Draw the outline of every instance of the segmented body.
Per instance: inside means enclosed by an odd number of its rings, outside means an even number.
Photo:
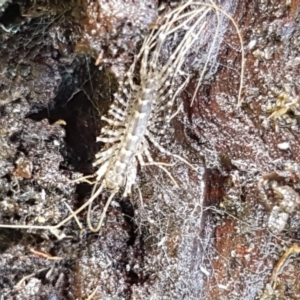
[[[125,110],[120,109],[115,102],[111,107],[109,112],[118,120],[114,120],[103,117],[102,119],[106,121],[110,126],[102,128],[102,135],[96,140],[107,143],[103,151],[96,155],[97,160],[94,164],[94,166],[102,165],[97,172],[97,182],[103,178],[105,187],[114,190],[118,190],[125,185],[124,197],[128,195],[135,181],[136,173],[136,161],[135,157],[142,152],[144,138],[147,128],[152,106],[152,99],[155,98],[155,79],[150,78],[144,88],[140,89],[137,99],[133,103],[125,102],[115,94],[118,104],[121,104]],[[115,130],[110,129],[111,126],[115,127]]]
[[[140,85],[135,85],[130,79],[130,71],[127,83],[130,87],[129,91],[125,86],[120,88],[127,99],[123,99],[120,94],[114,94],[115,100],[109,109],[108,114],[113,117],[108,118],[103,115],[102,120],[108,123],[101,131],[101,135],[96,140],[105,143],[104,147],[96,156],[96,160],[93,166],[100,166],[96,174],[97,176],[96,181],[102,183],[89,200],[88,216],[87,219],[90,230],[96,232],[101,228],[106,212],[115,194],[122,188],[124,188],[123,196],[127,196],[131,192],[132,186],[135,182],[137,169],[137,157],[142,165],[144,163],[141,155],[147,150],[147,142],[145,138],[152,110],[153,103],[155,103],[157,87],[157,74],[153,72],[146,74],[147,67],[145,65],[148,59],[149,50],[143,51],[142,67],[140,73]],[[105,188],[113,190],[105,206],[98,224],[95,229],[90,220],[92,200]],[[148,159],[152,160],[147,151]]]

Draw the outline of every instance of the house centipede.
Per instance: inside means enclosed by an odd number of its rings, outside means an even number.
[[[191,100],[192,106],[207,68],[215,46],[219,29],[220,15],[224,16],[230,20],[234,26],[240,41],[241,61],[241,76],[238,97],[238,105],[241,105],[241,93],[243,84],[244,62],[244,52],[241,34],[235,20],[211,0],[207,2],[188,0],[160,17],[157,24],[146,38],[140,50],[119,88],[119,92],[114,95],[114,100],[108,112],[108,116],[102,116],[102,121],[107,122],[96,141],[104,143],[103,149],[96,155],[96,160],[93,165],[99,168],[94,175],[96,180],[91,197],[78,209],[56,225],[43,226],[35,225],[9,225],[1,224],[0,228],[37,229],[46,229],[54,233],[71,219],[75,217],[88,206],[87,222],[90,230],[94,232],[99,231],[102,225],[108,208],[115,195],[122,190],[124,197],[131,193],[132,188],[136,181],[137,166],[155,165],[163,170],[176,185],[175,180],[167,169],[165,164],[154,161],[149,150],[150,144],[162,152],[186,164],[196,170],[188,161],[178,155],[171,153],[160,145],[155,139],[155,134],[164,130],[155,128],[155,123],[163,121],[167,125],[176,114],[172,114],[172,109],[176,103],[178,96],[184,89],[191,79],[191,75],[186,72],[184,67],[187,57],[193,52],[197,52],[197,44],[208,25],[208,19],[212,13],[216,14],[217,23],[213,39],[208,49],[203,69],[199,71],[199,79]],[[111,193],[106,203],[97,226],[93,227],[90,216],[94,200],[101,194],[104,189],[110,190]],[[176,45],[169,57],[163,59],[163,51],[172,43]],[[138,83],[133,81],[134,73],[138,73]],[[159,117],[167,108],[168,112],[165,117]]]

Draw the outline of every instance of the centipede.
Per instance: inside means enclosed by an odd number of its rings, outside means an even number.
[[[87,222],[89,229],[93,232],[98,232],[102,226],[108,209],[116,194],[122,192],[123,197],[129,196],[136,182],[138,164],[142,167],[152,165],[162,169],[174,184],[178,184],[168,170],[168,164],[154,161],[150,149],[152,147],[169,156],[184,163],[189,167],[197,171],[195,167],[184,158],[170,152],[159,144],[155,138],[156,134],[163,134],[165,126],[169,124],[181,107],[177,102],[178,97],[190,81],[192,76],[186,68],[186,62],[191,53],[196,53],[202,45],[199,41],[207,29],[211,15],[215,14],[215,31],[207,48],[205,61],[198,73],[197,85],[189,105],[193,105],[203,78],[207,69],[218,39],[219,25],[221,16],[227,18],[234,26],[240,42],[241,66],[237,106],[241,105],[244,69],[244,53],[243,42],[240,30],[232,16],[212,1],[204,2],[192,0],[188,0],[160,16],[158,20],[144,40],[138,53],[133,59],[133,63],[120,83],[118,92],[113,95],[113,100],[107,114],[101,117],[101,121],[105,123],[96,141],[104,144],[97,154],[93,166],[98,169],[92,176],[94,180],[94,186],[90,197],[82,206],[56,225],[18,225],[0,224],[0,228],[37,229],[49,230],[53,232],[57,230],[88,207]],[[91,216],[93,201],[105,190],[110,193],[96,226],[92,225]],[[165,54],[166,50],[171,47],[172,51],[170,56]],[[175,106],[179,106],[173,114]]]

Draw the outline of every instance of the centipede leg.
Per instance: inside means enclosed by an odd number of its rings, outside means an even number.
[[[118,190],[114,190],[107,201],[104,208],[97,226],[95,229],[91,223],[91,217],[90,219],[91,211],[92,202],[89,203],[88,210],[87,221],[89,228],[92,232],[98,232],[101,228],[105,217],[109,206],[112,200],[116,194],[117,194]]]

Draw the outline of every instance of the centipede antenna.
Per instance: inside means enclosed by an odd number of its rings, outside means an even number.
[[[213,8],[216,10],[217,22],[216,34],[214,34],[213,41],[208,53],[208,56],[205,62],[205,64],[201,73],[200,78],[197,83],[196,89],[195,89],[191,103],[191,107],[192,106],[201,83],[205,73],[213,51],[214,50],[217,39],[218,34],[220,25],[220,19],[219,12],[213,2],[211,1],[213,4]]]
[[[192,39],[194,40],[190,42],[186,42],[188,41],[192,38],[192,34],[193,32],[199,24],[204,18],[208,11],[205,14],[201,15],[197,21],[192,26],[185,35],[183,39],[177,47],[160,72],[162,78],[162,82],[165,82],[168,76],[169,76],[168,72],[166,73],[170,65],[174,64],[175,65],[177,70],[179,70],[184,62],[186,52],[190,49],[190,46],[194,43],[196,39]],[[200,33],[204,27],[204,23],[199,30],[198,34],[201,34]],[[175,61],[174,57],[176,57]]]
[[[195,4],[203,5],[204,6],[211,7],[225,16],[230,20],[235,28],[240,42],[241,52],[241,66],[240,79],[238,97],[238,101],[237,106],[240,107],[241,105],[241,101],[242,91],[244,83],[245,62],[245,53],[244,49],[243,40],[239,27],[233,17],[232,17],[224,10],[219,7],[214,1],[210,0],[211,4],[203,3],[204,2],[199,2],[191,1]],[[201,74],[200,79],[198,82],[192,98],[191,105],[192,106],[196,97],[206,68],[204,68]],[[219,16],[217,13],[218,23],[219,21]],[[209,56],[210,54],[211,56],[211,50],[210,52]],[[218,25],[219,27],[219,22]],[[216,34],[215,37],[217,36]]]

